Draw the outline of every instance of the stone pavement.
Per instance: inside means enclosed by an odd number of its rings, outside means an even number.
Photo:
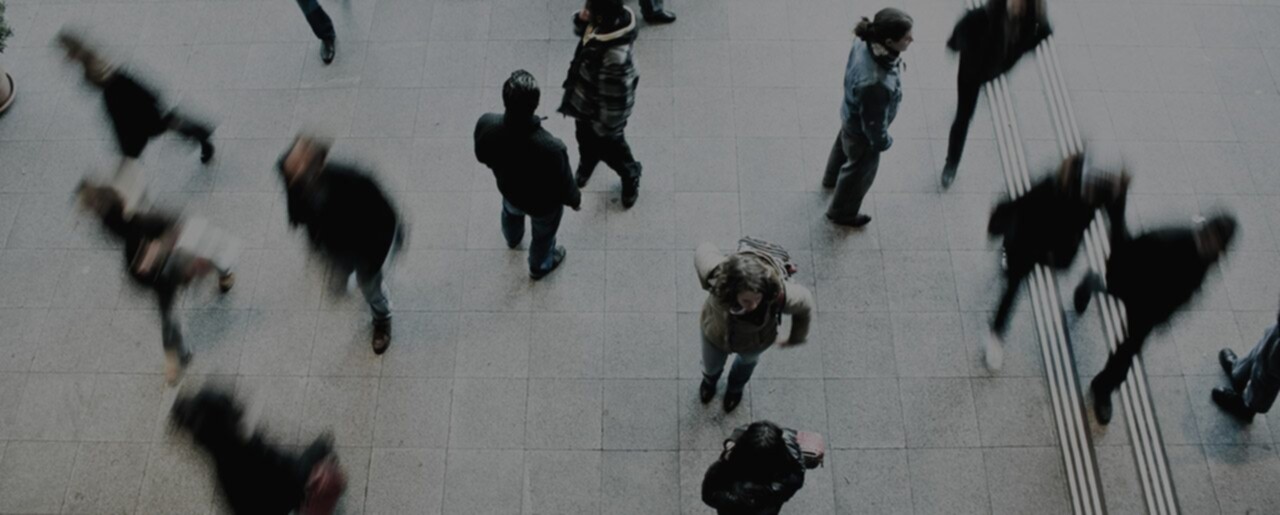
[[[999,287],[996,248],[985,238],[986,213],[1005,190],[986,100],[981,102],[957,183],[943,196],[935,188],[954,102],[954,64],[941,45],[963,7],[957,1],[913,0],[897,4],[917,18],[916,42],[907,55],[904,102],[868,206],[876,220],[863,232],[832,228],[820,218],[826,201],[817,184],[837,127],[842,69],[856,16],[871,16],[881,4],[835,0],[668,0],[681,19],[673,25],[643,29],[636,53],[642,78],[629,134],[645,172],[639,204],[623,212],[615,177],[601,169],[560,231],[570,258],[560,270],[538,284],[528,281],[524,250],[506,251],[499,230],[499,198],[489,171],[474,161],[470,133],[481,112],[501,110],[500,85],[512,69],[527,68],[543,83],[546,126],[573,149],[572,124],[552,112],[574,44],[568,20],[579,0],[325,0],[339,32],[338,60],[327,68],[294,2],[254,0],[128,2],[8,0],[7,19],[16,32],[0,62],[18,81],[19,97],[0,129],[0,513],[220,513],[207,458],[165,428],[175,390],[162,385],[158,322],[152,300],[127,283],[116,247],[69,205],[70,190],[84,174],[114,167],[114,146],[98,103],[48,45],[64,22],[85,24],[182,107],[218,121],[218,157],[205,170],[191,147],[172,138],[152,144],[144,158],[156,201],[205,215],[247,241],[235,291],[219,298],[212,284],[187,294],[182,315],[196,358],[186,382],[233,384],[271,436],[294,446],[332,429],[352,480],[345,513],[709,513],[700,500],[701,477],[731,428],[761,417],[828,436],[828,466],[811,472],[786,513],[1063,513],[1071,508],[1027,295],[1016,306],[1004,371],[992,375],[982,367],[980,339]],[[1102,159],[1125,160],[1136,176],[1129,217],[1136,227],[1185,222],[1202,209],[1229,207],[1243,222],[1240,242],[1191,309],[1148,343],[1145,359],[1181,507],[1188,514],[1280,511],[1280,463],[1265,416],[1243,429],[1215,409],[1207,392],[1222,380],[1214,356],[1222,345],[1247,350],[1274,316],[1279,285],[1280,95],[1280,6],[1232,1],[1057,1],[1049,9],[1081,131]],[[382,358],[369,352],[365,306],[326,287],[326,269],[288,229],[273,162],[299,128],[318,128],[336,136],[336,154],[373,163],[412,222],[409,246],[390,283],[396,308],[395,343]],[[747,233],[791,248],[819,307],[809,344],[765,354],[742,407],[731,416],[697,402],[699,290],[691,252],[703,240],[728,248]],[[1145,510],[1122,417],[1092,435],[1111,513]],[[1058,152],[1037,69],[1029,60],[1011,74],[1016,113],[1036,173],[1052,165]],[[1096,373],[1105,357],[1097,314],[1069,323],[1082,377]],[[1073,286],[1083,264],[1060,283]]]

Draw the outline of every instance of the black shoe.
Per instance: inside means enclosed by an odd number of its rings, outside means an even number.
[[[715,395],[717,391],[716,382],[708,381],[705,377],[700,385],[699,391],[700,401],[704,404],[709,403]]]
[[[1222,409],[1242,422],[1247,423],[1251,422],[1256,412],[1246,406],[1241,395],[1235,391],[1220,387],[1217,387],[1212,390],[1211,395],[1212,400]]]
[[[1081,282],[1077,287],[1073,296],[1073,306],[1077,315],[1084,313],[1088,306],[1094,292],[1100,290],[1101,287],[1100,280],[1097,275],[1090,273]]]
[[[621,197],[621,201],[624,208],[629,208],[633,206],[638,199],[639,184],[640,180],[638,176],[632,178],[623,180]]]
[[[1230,348],[1224,348],[1218,353],[1219,362],[1228,379],[1232,379],[1235,366],[1238,359],[1237,355]]]
[[[375,320],[373,326],[373,336],[371,342],[372,349],[375,354],[380,355],[386,351],[391,342],[391,321],[389,319],[382,321]]]
[[[871,221],[871,216],[860,214],[849,220],[843,220],[834,218],[829,215],[827,217],[829,221],[835,224],[855,228],[860,228],[866,225]]]
[[[322,48],[321,55],[323,63],[327,65],[332,63],[336,55],[336,39],[326,39],[322,41]]]
[[[566,249],[562,246],[557,246],[553,251],[553,261],[551,266],[545,270],[539,271],[532,271],[531,269],[530,275],[533,280],[539,280],[543,278],[559,267],[563,262],[567,255]]]
[[[723,407],[726,412],[733,412],[739,405],[743,396],[743,392],[738,392],[726,391],[723,401]]]
[[[957,165],[948,164],[943,169],[940,180],[942,188],[945,190],[949,188],[952,184],[954,182],[957,171]]]
[[[201,151],[200,162],[203,164],[208,164],[212,159],[214,155],[215,149],[214,145],[210,142],[206,140],[201,142]]]
[[[1108,425],[1113,415],[1113,407],[1110,395],[1111,391],[1103,392],[1099,392],[1098,380],[1096,377],[1089,386],[1094,398],[1094,408],[1097,421],[1103,425]]]
[[[642,14],[645,21],[650,24],[661,24],[676,22],[676,15],[670,11],[664,10],[658,10],[653,12],[646,13]]]

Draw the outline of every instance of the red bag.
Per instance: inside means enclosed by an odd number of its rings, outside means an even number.
[[[800,448],[802,458],[805,468],[810,469],[816,468],[823,465],[825,457],[825,441],[821,434],[815,432],[803,431],[795,431],[795,439]]]
[[[345,474],[339,466],[336,458],[331,456],[318,463],[313,467],[305,488],[305,495],[299,515],[330,515],[335,512],[338,501],[345,491],[347,484],[347,479]]]

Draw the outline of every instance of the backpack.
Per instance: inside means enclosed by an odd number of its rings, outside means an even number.
[[[780,245],[748,236],[740,239],[738,243],[738,253],[749,253],[763,258],[772,263],[779,277],[785,281],[790,279],[798,270],[786,249]]]

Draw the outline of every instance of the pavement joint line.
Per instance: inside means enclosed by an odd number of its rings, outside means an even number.
[[[1053,273],[1038,264],[1028,281],[1046,375],[1058,431],[1060,449],[1074,514],[1094,515],[1106,512],[1097,469],[1096,455],[1085,422],[1084,405],[1075,374],[1074,359],[1064,327],[1063,312],[1050,294],[1056,291]],[[1015,199],[1030,189],[1031,179],[1006,77],[1002,75],[983,85],[991,108],[998,149],[1009,195]],[[969,0],[970,8],[980,8],[978,0]]]
[[[1161,515],[1179,512],[1158,421],[1151,401],[1144,368],[1140,356],[1135,356],[1125,381],[1120,387],[1119,392],[1136,464],[1140,476],[1148,512]],[[1059,148],[1064,157],[1083,150],[1084,146],[1069,99],[1053,38],[1049,36],[1036,50],[1041,77],[1048,95],[1049,109],[1058,137]],[[1096,297],[1108,350],[1114,352],[1127,330],[1127,320],[1120,302],[1103,292],[1097,292]],[[1109,240],[1103,235],[1108,234],[1100,218],[1096,216],[1086,231],[1085,245],[1091,271],[1105,277],[1106,272],[1105,261],[1110,252]]]

